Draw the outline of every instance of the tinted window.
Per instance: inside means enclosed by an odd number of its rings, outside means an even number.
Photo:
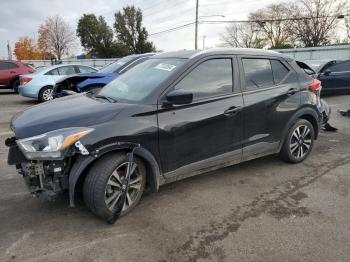
[[[57,68],[54,69],[49,71],[44,75],[59,75],[59,73],[57,69]]]
[[[347,62],[338,62],[327,68],[328,69],[332,71],[330,72],[341,72],[350,71],[350,61],[345,61]]]
[[[132,68],[105,86],[98,94],[114,98],[118,101],[127,101],[136,102],[143,99],[149,95],[162,83],[169,77],[177,71],[186,60],[187,59],[177,59],[167,58],[161,59],[150,59]]]
[[[9,62],[8,64],[8,68],[11,69],[18,68],[18,65],[14,63]]]
[[[59,66],[58,71],[60,75],[67,75],[74,74],[76,73],[74,67],[75,66],[63,66],[65,67],[60,67]]]
[[[126,67],[122,69],[119,73],[124,73],[135,66],[143,62],[149,58],[147,57],[145,58],[141,58],[133,62]]]
[[[254,90],[254,89],[266,87],[274,85],[273,77],[270,60],[268,59],[244,59],[242,60],[244,69],[245,77],[245,81],[246,89],[249,90]]]
[[[0,70],[7,70],[8,68],[8,64],[5,62],[0,62]]]
[[[120,59],[116,62],[110,64],[106,66],[99,70],[100,73],[114,73],[119,72],[119,70],[134,59],[135,59],[135,55],[129,55],[131,56],[127,56]]]
[[[198,99],[218,95],[227,94],[232,92],[232,70],[231,59],[212,59],[202,63],[193,70],[183,79],[176,85],[175,89],[182,89],[187,90],[193,92],[194,99]]]
[[[273,74],[275,84],[277,84],[281,82],[287,75],[289,73],[289,69],[284,66],[280,61],[276,60],[271,60],[271,63]]]
[[[83,73],[88,73],[95,72],[98,71],[94,69],[86,66],[78,66],[80,72]]]

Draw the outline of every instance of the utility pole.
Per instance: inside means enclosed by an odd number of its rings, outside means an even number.
[[[206,37],[207,36],[203,35],[203,48],[202,48],[204,51],[205,47],[205,41]]]
[[[9,42],[9,39],[7,42],[8,56],[8,60],[12,60],[12,56],[11,49]]]
[[[199,49],[198,48],[197,44],[198,36],[198,8],[199,0],[196,0],[196,11],[195,26],[195,50]]]

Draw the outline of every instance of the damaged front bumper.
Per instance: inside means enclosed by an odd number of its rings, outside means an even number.
[[[61,193],[69,189],[69,178],[68,174],[71,166],[72,157],[66,158],[62,160],[27,160],[15,142],[15,138],[8,138],[5,143],[9,147],[8,162],[9,165],[15,165],[18,173],[22,175],[25,182],[31,194],[38,197],[48,200],[53,200]]]

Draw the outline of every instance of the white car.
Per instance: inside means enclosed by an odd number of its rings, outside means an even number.
[[[48,101],[53,99],[53,88],[58,80],[68,75],[80,73],[92,73],[97,71],[96,69],[88,66],[71,64],[61,64],[40,69],[32,74],[21,75],[20,77],[19,94],[23,96],[38,99],[42,101]]]

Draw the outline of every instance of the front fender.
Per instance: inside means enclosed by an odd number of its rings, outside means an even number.
[[[73,207],[75,206],[75,198],[78,180],[89,165],[104,155],[110,152],[121,150],[130,150],[130,143],[116,143],[114,144],[106,145],[92,151],[89,156],[77,156],[76,160],[73,165],[69,174],[69,194],[70,206]],[[164,183],[164,179],[161,176],[159,165],[153,155],[146,149],[141,147],[135,149],[134,154],[139,157],[143,159],[146,163],[147,169],[147,181],[149,186],[153,192],[157,192],[161,184]]]

